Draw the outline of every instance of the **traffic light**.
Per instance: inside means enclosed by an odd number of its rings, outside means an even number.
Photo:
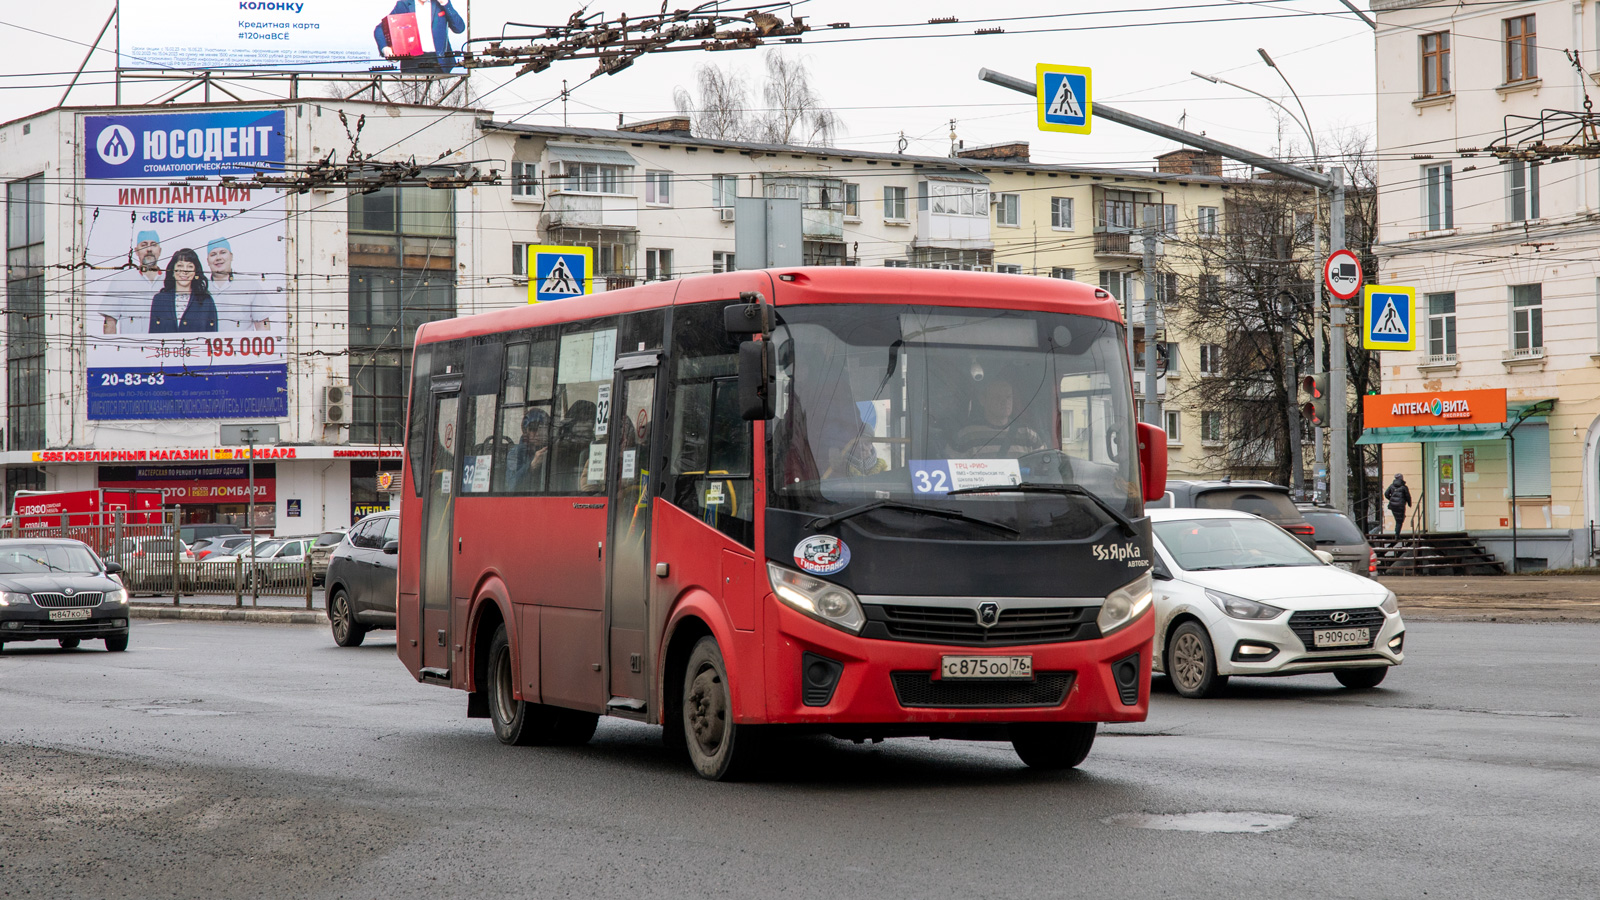
[[[1305,375],[1302,381],[1302,389],[1312,398],[1302,406],[1302,416],[1314,426],[1323,427],[1330,423],[1329,400],[1329,377],[1327,372]]]

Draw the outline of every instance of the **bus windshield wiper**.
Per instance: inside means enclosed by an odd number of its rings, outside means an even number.
[[[1139,533],[1137,525],[1121,511],[1112,506],[1096,494],[1079,485],[1069,484],[1049,484],[1030,482],[1023,482],[1016,484],[1002,484],[965,488],[949,491],[945,496],[954,496],[964,494],[1009,492],[1061,494],[1086,498],[1117,522],[1130,537],[1137,537]]]
[[[847,510],[810,520],[807,524],[808,529],[818,530],[847,519],[881,508],[890,508],[968,522],[984,526],[1016,536],[1020,536],[1019,530],[1001,523],[969,515],[959,511],[926,506],[888,499],[880,499]]]

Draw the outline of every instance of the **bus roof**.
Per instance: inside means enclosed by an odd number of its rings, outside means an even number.
[[[429,323],[419,330],[416,343],[423,344],[666,307],[670,305],[723,299],[736,303],[741,291],[758,291],[778,306],[827,303],[914,304],[1073,313],[1122,322],[1118,301],[1107,292],[1092,285],[1064,279],[946,270],[825,266],[749,270],[664,281],[566,300],[536,304]]]

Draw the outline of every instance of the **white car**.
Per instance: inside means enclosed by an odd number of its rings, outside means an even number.
[[[1313,552],[1296,538],[1265,519],[1232,510],[1148,509],[1155,538],[1154,582],[1156,625],[1153,670],[1166,674],[1181,695],[1193,698],[1217,695],[1231,676],[1273,676],[1331,672],[1347,688],[1373,688],[1383,681],[1389,667],[1403,662],[1404,626],[1394,594],[1379,583],[1332,566],[1325,554]]]

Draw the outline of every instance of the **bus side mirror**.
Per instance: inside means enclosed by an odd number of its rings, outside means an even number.
[[[767,335],[771,333],[773,321],[772,309],[759,292],[749,291],[740,294],[741,303],[724,307],[724,330],[730,335],[749,335],[758,334]]]
[[[776,378],[775,362],[770,341],[745,341],[740,344],[738,376],[739,399],[742,418],[749,421],[773,419],[775,413],[772,394]]]
[[[1165,485],[1167,478],[1167,436],[1163,430],[1148,423],[1137,423],[1140,474],[1143,490],[1143,499],[1147,504],[1162,500],[1166,492]]]

